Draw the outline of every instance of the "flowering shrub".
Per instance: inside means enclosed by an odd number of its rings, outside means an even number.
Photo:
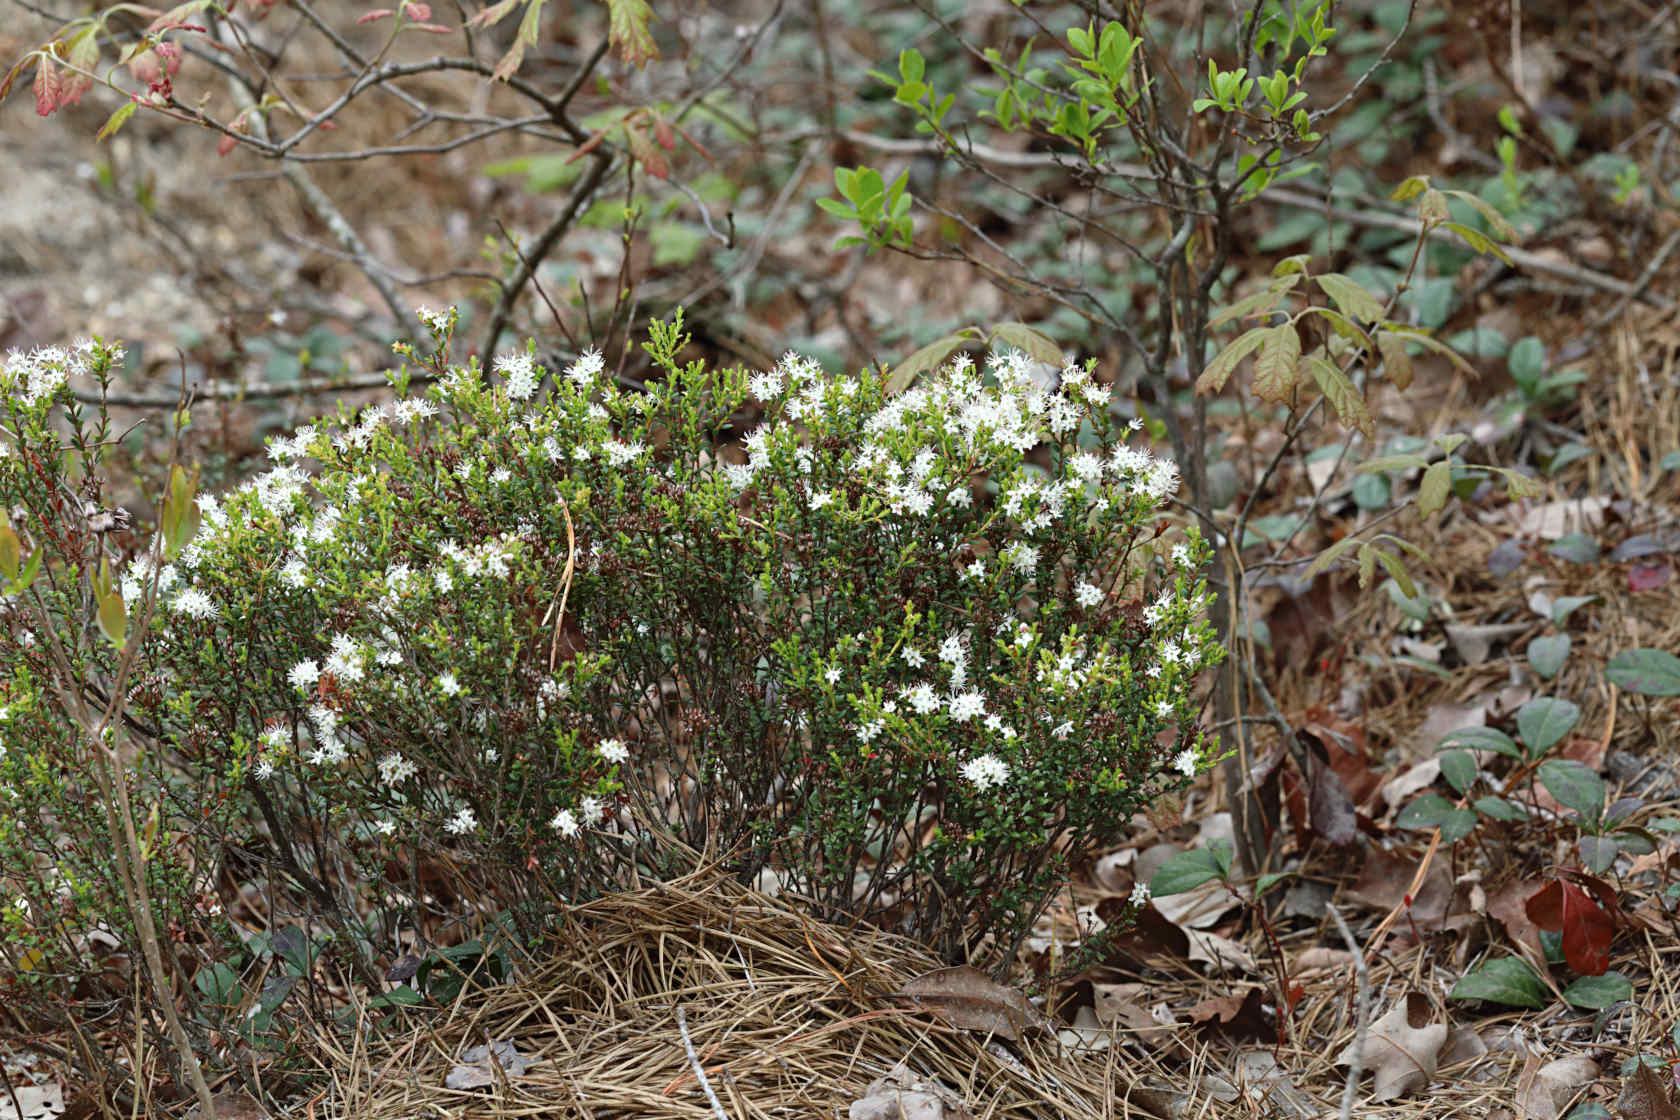
[[[1178,484],[1174,466],[1133,447],[1090,368],[1070,364],[1047,390],[1019,354],[998,354],[984,373],[963,358],[897,396],[874,374],[834,378],[795,355],[759,374],[677,363],[681,325],[655,325],[647,348],[660,374],[641,391],[621,390],[589,353],[553,381],[527,354],[501,358],[493,374],[448,363],[454,315],[430,313],[432,389],[395,400],[301,429],[269,446],[273,467],[221,497],[198,496],[192,536],[189,488],[176,476],[165,518],[174,535],[122,555],[99,512],[105,415],[90,420],[62,389],[67,372],[105,377],[113,352],[103,345],[8,359],[0,486],[11,520],[0,704],[0,867],[32,869],[4,885],[27,900],[7,913],[13,937],[72,949],[98,921],[125,935],[106,872],[111,840],[84,773],[85,736],[65,697],[126,704],[119,737],[147,833],[155,900],[182,939],[237,945],[214,902],[253,877],[268,880],[276,907],[326,923],[366,978],[391,929],[475,914],[534,936],[554,907],[664,865],[673,838],[812,897],[825,909],[904,929],[958,958],[988,933],[1008,953],[1089,843],[1115,837],[1136,810],[1206,768],[1193,678],[1221,656],[1200,613],[1205,545],[1194,535],[1158,549],[1159,511]],[[87,640],[95,612],[110,641]]]

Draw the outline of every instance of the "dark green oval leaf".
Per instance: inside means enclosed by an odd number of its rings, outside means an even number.
[[[1563,990],[1562,994],[1565,1001],[1575,1007],[1600,1010],[1619,1002],[1630,1000],[1633,994],[1631,982],[1622,974],[1612,971],[1601,975],[1580,977]]]
[[[1538,757],[1553,746],[1571,731],[1580,718],[1580,708],[1572,702],[1551,697],[1538,697],[1524,705],[1517,713],[1517,726],[1530,758]]]
[[[1483,1000],[1510,1006],[1543,1009],[1549,1001],[1547,990],[1529,966],[1519,958],[1510,957],[1485,961],[1461,979],[1449,994],[1449,998],[1465,1000]]]
[[[1640,649],[1621,652],[1611,659],[1606,671],[1607,677],[1618,686],[1641,695],[1662,696],[1680,695],[1680,658],[1666,651],[1655,649]]]
[[[1556,634],[1537,638],[1531,641],[1527,650],[1527,656],[1531,666],[1543,679],[1551,679],[1559,672],[1567,660],[1572,644],[1570,636],[1566,634]]]

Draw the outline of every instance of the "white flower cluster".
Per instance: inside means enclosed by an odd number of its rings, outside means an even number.
[[[84,339],[69,347],[50,346],[29,351],[10,350],[0,362],[0,390],[15,398],[27,409],[53,399],[70,377],[89,374],[91,360],[100,348],[91,340]],[[124,353],[121,347],[105,347],[110,364],[122,361]]]

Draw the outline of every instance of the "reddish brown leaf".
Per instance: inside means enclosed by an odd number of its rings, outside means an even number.
[[[1630,566],[1628,573],[1628,583],[1630,591],[1639,592],[1658,589],[1669,583],[1674,573],[1672,566],[1668,563],[1652,561],[1641,561]]]
[[[1566,962],[1576,971],[1584,975],[1601,975],[1609,969],[1609,949],[1615,933],[1614,920],[1584,890],[1572,883],[1554,879],[1527,901],[1526,910],[1529,916],[1541,929],[1562,933],[1562,946]]]
[[[1672,1103],[1663,1078],[1641,1060],[1636,1060],[1633,1071],[1623,1082],[1617,1108],[1623,1120],[1680,1120],[1680,1109]]]
[[[1251,987],[1242,992],[1203,1000],[1190,1009],[1190,1018],[1207,1030],[1212,1030],[1241,1038],[1259,1041],[1275,1040],[1276,1031],[1266,1011],[1261,989]]]

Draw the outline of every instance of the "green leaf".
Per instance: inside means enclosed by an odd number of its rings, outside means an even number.
[[[1460,223],[1448,221],[1441,224],[1443,228],[1456,234],[1476,253],[1493,255],[1505,264],[1510,265],[1511,261],[1506,252],[1494,241],[1479,231]]]
[[[1514,379],[1521,383],[1526,382],[1537,383],[1545,371],[1546,353],[1544,343],[1536,336],[1526,336],[1515,343],[1507,356],[1507,366]]]
[[[1183,893],[1223,875],[1215,853],[1205,849],[1191,849],[1172,856],[1157,870],[1150,882],[1150,892],[1153,896],[1162,897]]]
[[[4,520],[0,520],[0,573],[10,583],[16,583],[21,570],[21,541],[12,528]],[[0,512],[0,519],[3,519],[3,512]]]
[[[1572,563],[1584,565],[1593,563],[1598,559],[1600,552],[1599,546],[1595,538],[1580,532],[1573,532],[1560,537],[1547,549],[1550,554]]]
[[[1409,829],[1429,829],[1440,827],[1454,810],[1453,803],[1441,795],[1431,793],[1416,798],[1401,810],[1395,817],[1395,824],[1399,827]]]
[[[1529,966],[1519,958],[1509,957],[1484,961],[1459,981],[1448,995],[1451,999],[1487,1001],[1509,1006],[1543,1009],[1549,1001],[1548,991]]]
[[[1018,350],[1034,359],[1060,369],[1063,365],[1064,355],[1055,341],[1041,331],[1022,323],[1011,322],[997,325],[992,329],[991,342],[994,347],[999,341]]]
[[[1417,502],[1419,513],[1426,517],[1439,512],[1443,509],[1450,494],[1452,480],[1450,459],[1442,459],[1433,463],[1426,469],[1419,487]]]
[[[971,328],[966,328],[940,338],[914,352],[894,369],[889,376],[886,386],[887,393],[895,395],[905,390],[922,374],[937,368],[966,342],[975,337],[979,333]]]
[[[1680,658],[1666,651],[1655,649],[1639,649],[1622,652],[1613,657],[1607,666],[1606,675],[1611,682],[1631,692],[1651,696],[1680,696]]]
[[[1543,762],[1538,769],[1538,776],[1541,783],[1555,800],[1590,820],[1596,820],[1604,807],[1605,787],[1598,775],[1582,763],[1566,759],[1554,759]]]
[[[1617,837],[1586,834],[1579,837],[1577,841],[1577,849],[1584,865],[1589,872],[1595,875],[1601,875],[1613,865],[1622,846]]]
[[[1314,281],[1343,313],[1356,320],[1371,323],[1384,319],[1385,314],[1384,305],[1360,284],[1344,274],[1331,272],[1314,277]]]
[[[1518,239],[1518,231],[1500,211],[1474,194],[1460,190],[1446,190],[1444,193],[1469,205],[1486,221],[1500,241],[1513,242]]]
[[[1566,662],[1572,646],[1572,640],[1568,634],[1555,634],[1532,639],[1527,649],[1527,658],[1537,674],[1548,680],[1556,676]]]
[[[607,0],[609,15],[609,36],[612,46],[617,49],[623,60],[640,68],[648,61],[659,59],[659,51],[649,29],[653,11],[645,0]],[[539,1],[533,7],[541,7]]]
[[[1572,702],[1551,697],[1538,697],[1523,705],[1516,715],[1517,726],[1530,758],[1538,757],[1557,743],[1575,726],[1581,715],[1580,708]]]
[[[129,100],[120,105],[111,115],[96,135],[96,141],[103,141],[116,134],[137,109],[138,101]]]
[[[225,963],[218,962],[206,967],[201,967],[194,978],[195,985],[207,1001],[223,1006],[230,1006],[238,1001],[240,985],[237,973]]]
[[[1256,362],[1252,389],[1256,397],[1269,403],[1284,403],[1288,401],[1295,385],[1301,353],[1300,338],[1294,323],[1286,322],[1266,330],[1264,345]]]
[[[1385,372],[1394,385],[1402,391],[1408,389],[1413,379],[1414,372],[1404,339],[1386,330],[1378,330],[1374,338],[1383,361]]]
[[[1668,471],[1680,469],[1680,450],[1669,452],[1663,456],[1660,462],[1660,468],[1664,471]]]
[[[1516,743],[1504,733],[1494,728],[1477,726],[1457,729],[1444,736],[1438,749],[1442,750],[1455,747],[1473,750],[1488,750],[1515,759],[1521,759],[1522,755]]]
[[[1445,358],[1462,372],[1472,377],[1479,376],[1478,371],[1460,355],[1450,347],[1421,330],[1396,324],[1389,324],[1389,329],[1409,342],[1418,344]],[[1448,283],[1453,283],[1449,278]]]
[[[1450,844],[1458,842],[1471,834],[1479,822],[1478,814],[1470,809],[1461,809],[1455,808],[1448,813],[1440,825],[1442,840]]]
[[[1308,366],[1315,380],[1343,424],[1358,430],[1369,439],[1374,437],[1374,424],[1362,394],[1335,364],[1321,357],[1309,359]]]
[[[98,602],[97,620],[100,631],[116,650],[122,650],[126,646],[127,617],[125,604],[120,593],[113,590],[103,595]]]
[[[1489,795],[1477,799],[1474,803],[1477,812],[1492,819],[1507,822],[1516,822],[1528,819],[1528,813],[1521,805],[1496,796]]]
[[[1283,298],[1283,291],[1269,288],[1246,296],[1223,309],[1209,319],[1208,330],[1215,329],[1231,321],[1252,315],[1269,313]]]
[[[1358,464],[1355,468],[1356,472],[1367,473],[1414,469],[1421,469],[1428,466],[1428,460],[1418,454],[1407,453],[1375,457]]]
[[[1269,338],[1271,327],[1255,327],[1247,331],[1231,343],[1211,361],[1197,380],[1195,388],[1196,393],[1217,393],[1223,388],[1240,361]]]
[[[1553,602],[1552,611],[1552,620],[1555,625],[1562,626],[1573,613],[1580,608],[1591,603],[1597,599],[1596,595],[1588,596],[1563,596]]]
[[[1631,982],[1622,973],[1611,971],[1601,975],[1580,977],[1563,990],[1562,994],[1565,1001],[1575,1007],[1598,1010],[1633,999],[1633,988]]]
[[[1463,750],[1451,750],[1440,755],[1441,772],[1451,786],[1461,795],[1467,792],[1477,778],[1478,769],[1473,755]]]

